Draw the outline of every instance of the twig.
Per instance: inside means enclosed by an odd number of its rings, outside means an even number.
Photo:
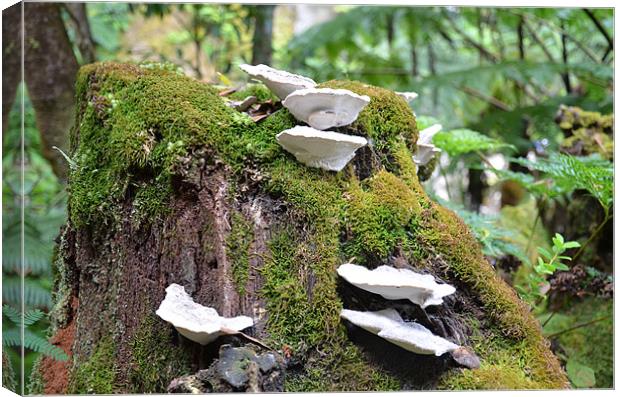
[[[573,258],[573,261],[576,261],[581,255],[584,251],[587,246],[599,235],[605,225],[612,217],[613,216],[609,215],[609,210],[605,211],[605,217],[603,221],[599,224],[595,230],[590,236],[587,241],[583,244]]]
[[[479,91],[467,86],[460,87],[456,87],[467,94],[484,101],[488,103],[501,110],[508,112],[512,110],[510,106],[498,99],[492,96],[487,95]]]
[[[595,25],[596,27],[601,33],[605,38],[608,44],[608,48],[605,54],[601,60],[604,61],[608,54],[613,48],[613,40],[605,29],[600,22],[593,13],[593,12],[588,9],[583,8],[584,13],[585,12]]]
[[[571,332],[575,330],[595,323],[601,321],[608,319],[611,316],[606,316],[599,318],[589,321],[585,323],[578,324],[574,326],[558,332],[556,332],[546,336],[548,338],[553,338],[566,333]]]

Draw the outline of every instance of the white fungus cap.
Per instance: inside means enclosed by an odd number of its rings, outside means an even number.
[[[453,351],[459,348],[459,346],[445,339],[433,334],[430,330],[420,324],[411,322],[405,322],[395,309],[386,309],[374,312],[363,312],[343,309],[340,314],[341,317],[362,328],[406,350],[419,354],[440,356],[445,353]]]
[[[417,98],[419,96],[418,93],[414,92],[395,92],[395,93],[403,98],[408,102],[410,102]]]
[[[281,99],[283,99],[293,92],[300,89],[315,87],[317,83],[309,78],[273,68],[263,64],[255,65],[242,64],[238,66],[252,77],[261,81],[277,96]]]
[[[430,162],[437,153],[441,153],[441,149],[437,148],[432,142],[433,136],[440,132],[442,128],[441,124],[435,124],[419,132],[419,137],[417,143],[417,152],[413,156],[414,161],[418,166],[422,166]]]
[[[220,317],[215,309],[203,306],[194,302],[192,298],[186,293],[184,287],[174,283],[166,288],[166,296],[155,313],[164,320],[172,324],[177,330],[181,334],[191,340],[203,345],[205,345],[213,341],[223,334],[233,334],[250,327],[254,324],[253,319],[246,316],[239,316],[231,318]]]
[[[443,303],[443,297],[453,294],[456,290],[453,286],[446,284],[438,284],[432,275],[423,275],[407,269],[398,269],[388,266],[381,266],[371,271],[365,267],[348,263],[338,267],[337,271],[340,276],[350,283],[357,287],[382,296],[387,299],[393,300],[406,299],[424,308],[430,305],[439,305]]]
[[[370,98],[365,95],[358,95],[351,91],[344,89],[318,88],[308,88],[295,91],[285,98],[282,104],[292,113],[295,118],[308,124],[312,127],[321,130],[333,127],[345,126],[354,122],[363,108],[370,102]]]
[[[277,142],[287,151],[293,154],[298,161],[308,166],[313,167],[320,168],[331,171],[341,171],[346,165],[355,155],[356,150],[366,145],[367,141],[365,137],[343,134],[331,131],[321,131],[310,127],[302,126],[297,126],[290,129],[284,130],[276,136]]]

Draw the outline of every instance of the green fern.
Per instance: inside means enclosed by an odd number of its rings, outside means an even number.
[[[3,302],[16,305],[20,305],[23,299],[24,305],[28,307],[36,307],[46,309],[50,309],[52,303],[50,289],[44,281],[50,282],[46,279],[41,280],[32,278],[24,278],[24,284],[23,295],[22,297],[21,278],[18,276],[4,276],[2,282],[2,296]]]
[[[467,153],[480,151],[495,150],[503,148],[513,148],[512,146],[472,130],[466,129],[455,129],[455,130],[440,132],[433,137],[433,142],[436,146],[445,151],[451,156],[457,156]]]
[[[523,158],[513,160],[514,162],[543,173],[552,186],[548,191],[557,194],[569,194],[576,190],[584,190],[597,199],[607,213],[613,204],[613,164],[597,155],[585,157],[577,157],[555,152],[550,154],[549,158],[540,158],[534,161]],[[533,185],[525,183],[525,188]],[[518,182],[525,181],[522,177]]]
[[[7,329],[3,329],[2,338],[3,347],[18,347],[22,346],[33,351],[43,354],[59,361],[66,361],[68,358],[67,354],[60,348],[51,344],[46,339],[38,336],[27,328],[42,319],[46,315],[41,311],[36,309],[26,311],[22,320],[21,312],[17,309],[8,305],[3,305],[2,311],[3,315],[13,323],[13,327]],[[23,344],[22,341],[22,333],[20,328],[23,323]]]

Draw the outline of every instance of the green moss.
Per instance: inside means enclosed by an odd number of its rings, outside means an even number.
[[[128,379],[128,388],[131,393],[164,393],[170,381],[175,378],[190,373],[191,355],[189,351],[178,345],[173,341],[173,334],[169,325],[165,324],[151,313],[142,320],[136,332],[132,337],[130,344],[132,354]]]
[[[106,336],[98,342],[94,351],[86,361],[75,366],[70,377],[70,383],[68,389],[68,394],[112,394],[116,389],[116,376],[117,370],[115,366],[115,360],[116,350],[115,345],[111,336]]]
[[[351,187],[347,194],[349,198],[345,216],[349,222],[354,237],[346,249],[348,255],[361,256],[373,255],[385,259],[397,245],[406,245],[409,239],[407,234],[408,230],[415,230],[415,225],[422,210],[418,198],[401,179],[390,173],[384,171],[380,171],[366,183],[370,189],[365,190],[355,181],[351,182]]]
[[[248,84],[242,89],[235,92],[227,97],[233,100],[241,101],[250,96],[255,96],[260,103],[265,102],[270,100],[274,102],[280,100],[263,84]]]
[[[233,210],[230,217],[231,230],[226,240],[227,257],[231,264],[233,277],[238,292],[242,295],[244,294],[249,275],[249,256],[250,246],[254,238],[251,224],[245,219],[241,213]]]

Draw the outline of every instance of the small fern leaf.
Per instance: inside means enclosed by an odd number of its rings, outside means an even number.
[[[22,321],[21,311],[18,309],[9,305],[5,304],[4,304],[2,308],[2,312],[4,316],[8,317],[10,321],[19,326],[21,325]]]
[[[24,315],[24,326],[27,327],[35,323],[45,316],[45,313],[38,309],[34,309],[32,310],[27,310]]]
[[[50,342],[43,338],[35,334],[28,330],[24,330],[24,347],[37,352],[41,353],[58,361],[66,361],[68,358],[67,354],[60,348],[51,344]]]
[[[2,335],[2,342],[3,346],[8,347],[18,347],[22,345],[21,340],[21,331],[17,328],[12,328],[7,330],[3,330]]]

